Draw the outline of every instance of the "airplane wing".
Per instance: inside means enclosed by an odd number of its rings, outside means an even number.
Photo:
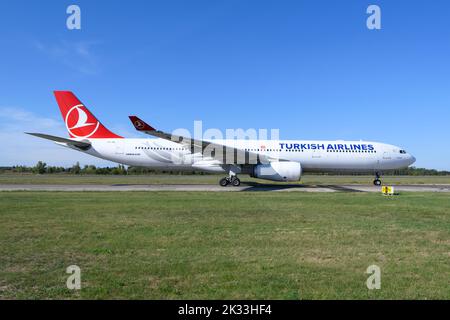
[[[225,145],[209,141],[199,140],[188,137],[175,135],[158,130],[152,127],[136,116],[129,116],[130,119],[137,131],[143,132],[152,136],[153,136],[181,144],[190,149],[194,153],[195,151],[205,153],[215,159],[224,162],[224,156],[227,155],[227,164],[247,164],[267,163],[272,161],[281,160],[279,159],[272,158],[267,155]],[[230,157],[232,157],[232,163],[229,162]]]
[[[29,133],[25,133],[31,135],[41,138],[47,139],[58,143],[62,143],[79,148],[79,149],[86,150],[90,148],[91,147],[91,143],[87,141],[78,141],[60,137],[45,134],[39,133]]]

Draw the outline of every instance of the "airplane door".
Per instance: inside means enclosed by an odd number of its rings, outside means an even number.
[[[389,153],[390,152],[384,152],[383,155],[383,159],[387,160],[391,159],[391,157]]]

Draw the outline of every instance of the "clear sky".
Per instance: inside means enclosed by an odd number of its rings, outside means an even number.
[[[52,165],[71,165],[78,160],[83,164],[109,164],[24,134],[28,131],[49,133],[67,137],[52,90],[72,90],[106,126],[117,133],[130,137],[139,137],[126,116],[136,114],[155,126],[168,131],[178,128],[192,129],[194,120],[203,120],[203,128],[279,128],[281,139],[360,139],[386,142],[401,146],[417,157],[416,166],[450,170],[450,1],[369,1],[357,0],[335,1],[196,0],[122,1],[75,0],[41,1],[4,0],[0,2],[0,165],[33,164],[40,159]],[[72,3],[81,7],[81,30],[68,30],[66,9]],[[372,3],[381,7],[381,30],[368,30],[366,9]]]

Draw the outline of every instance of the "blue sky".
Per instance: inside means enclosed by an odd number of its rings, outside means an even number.
[[[23,134],[26,130],[68,136],[52,93],[56,89],[73,91],[109,129],[129,137],[139,137],[126,116],[136,114],[155,126],[168,131],[178,128],[192,129],[194,120],[202,120],[204,128],[279,128],[281,139],[360,139],[380,141],[402,146],[417,157],[416,166],[450,170],[450,25],[448,21],[449,1],[316,1],[211,0],[155,1],[19,1],[1,1],[0,8],[0,135],[1,144],[0,165],[33,164],[41,159],[52,165],[70,165],[77,161],[103,165],[107,163]],[[366,10],[369,4],[379,4],[382,14],[382,30],[367,30]],[[66,9],[72,3],[81,7],[81,30],[67,30],[66,25]]]

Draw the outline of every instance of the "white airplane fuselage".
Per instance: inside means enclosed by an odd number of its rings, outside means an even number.
[[[236,148],[243,149],[262,155],[266,155],[288,161],[301,163],[302,172],[332,172],[336,171],[359,172],[380,172],[407,167],[415,161],[414,157],[399,147],[393,145],[375,142],[361,141],[351,141],[281,140],[277,141],[271,140],[262,141],[236,140],[213,140],[217,143]],[[195,170],[209,172],[227,172],[227,166],[212,158],[203,156],[199,153],[192,153],[190,149],[184,147],[180,144],[162,139],[89,139],[92,147],[84,152],[93,156],[125,165],[159,169],[182,170]],[[73,149],[82,150],[68,146]]]

